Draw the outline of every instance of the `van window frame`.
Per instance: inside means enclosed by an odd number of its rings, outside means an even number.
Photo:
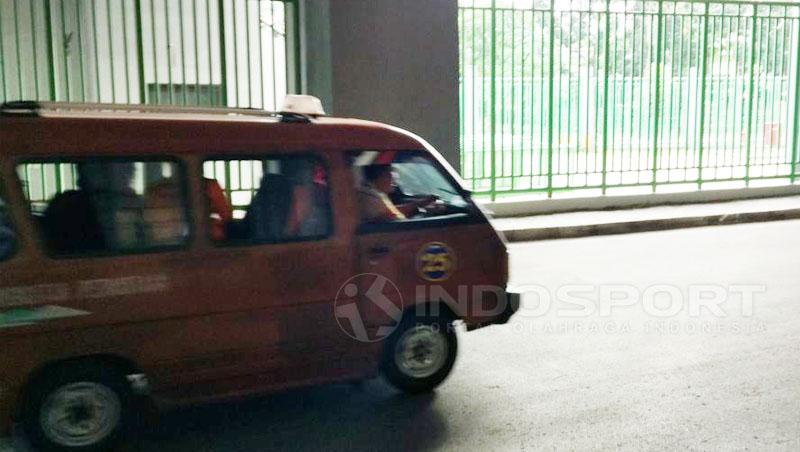
[[[19,254],[21,247],[17,225],[12,217],[12,213],[9,204],[8,190],[6,188],[7,182],[1,173],[0,176],[0,202],[4,206],[0,208],[0,215],[2,215],[11,231],[13,235],[13,240],[10,253],[4,257],[0,257],[0,264],[11,261]]]
[[[190,250],[194,245],[196,235],[192,202],[192,195],[187,162],[182,158],[171,155],[133,155],[129,156],[107,155],[91,155],[44,157],[29,157],[21,156],[14,159],[12,163],[15,178],[20,187],[22,199],[26,204],[27,217],[36,233],[36,244],[46,257],[55,260],[66,260],[121,257],[154,254]],[[47,246],[43,230],[35,220],[31,207],[30,201],[25,195],[24,187],[18,173],[18,167],[25,164],[74,164],[83,162],[99,163],[97,162],[150,163],[156,162],[165,163],[172,163],[176,165],[178,175],[183,177],[179,184],[183,197],[184,211],[186,215],[186,223],[188,227],[187,235],[182,244],[174,245],[163,245],[119,251],[107,250],[73,253],[56,253]]]
[[[462,212],[431,217],[415,218],[383,222],[369,223],[360,220],[355,234],[361,235],[390,232],[397,232],[445,227],[488,223],[488,219],[478,212]],[[399,149],[395,151],[401,153],[415,154],[423,157],[447,180],[463,199],[476,209],[475,202],[470,191],[466,189],[444,168],[439,160],[429,151],[422,149]],[[350,158],[354,154],[363,152],[376,151],[376,149],[353,149],[346,152],[348,156],[348,170],[352,171],[354,167]],[[359,188],[354,185],[351,189],[355,191]]]
[[[300,152],[278,152],[274,151],[265,153],[238,153],[208,154],[201,157],[199,163],[200,179],[205,178],[203,167],[206,162],[226,161],[227,162],[240,160],[259,161],[274,159],[303,158],[311,159],[322,165],[326,172],[329,187],[326,191],[328,231],[325,235],[306,236],[281,240],[269,240],[241,239],[218,241],[213,240],[209,221],[211,210],[210,199],[202,192],[203,202],[205,210],[204,221],[207,229],[206,240],[216,248],[236,248],[253,246],[291,244],[309,242],[322,242],[335,236],[336,228],[332,190],[332,179],[331,166],[326,158],[318,151],[309,150]]]

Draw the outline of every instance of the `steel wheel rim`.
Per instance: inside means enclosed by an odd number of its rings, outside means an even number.
[[[40,414],[40,422],[44,435],[53,442],[62,446],[73,447],[80,447],[93,445],[103,441],[115,430],[120,422],[122,409],[120,399],[113,390],[101,384],[93,382],[77,382],[60,387],[50,394],[43,405]]]
[[[426,325],[417,325],[403,333],[397,343],[394,356],[397,367],[403,374],[415,378],[426,378],[432,376],[442,368],[447,360],[448,346],[445,336],[440,332],[436,326]]]

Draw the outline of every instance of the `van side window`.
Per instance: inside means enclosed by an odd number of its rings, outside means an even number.
[[[70,255],[90,253],[130,253],[165,247],[173,247],[185,244],[189,236],[189,226],[184,189],[183,172],[177,163],[164,161],[142,161],[98,158],[71,162],[32,162],[19,165],[17,169],[33,217],[39,225],[48,252],[57,255]]]
[[[5,203],[1,195],[0,198],[0,262],[11,257],[16,249],[16,236],[11,224],[8,215]]]
[[[273,243],[278,242],[320,239],[329,235],[332,228],[327,169],[318,159],[306,156],[283,156],[279,157],[268,157],[262,160],[211,160],[204,162],[203,171],[205,189],[209,208],[211,235],[213,240],[220,243],[231,242]]]

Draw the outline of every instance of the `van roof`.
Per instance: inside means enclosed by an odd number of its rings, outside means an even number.
[[[55,152],[69,154],[121,155],[171,153],[224,153],[271,150],[275,151],[346,150],[362,149],[381,150],[432,149],[425,141],[413,134],[399,128],[376,122],[349,118],[317,117],[252,109],[133,105],[58,103],[42,102],[11,102],[0,106],[0,154],[51,155]],[[108,143],[115,143],[110,149]]]

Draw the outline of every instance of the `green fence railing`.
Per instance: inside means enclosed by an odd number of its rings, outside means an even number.
[[[552,197],[555,192],[585,190],[585,194],[604,194],[610,191],[658,191],[794,183],[798,174],[798,135],[800,112],[800,3],[773,1],[743,2],[608,0],[459,0],[461,173],[476,193],[493,196],[533,192]]]
[[[0,102],[8,100],[46,100],[88,102],[213,105],[274,109],[287,92],[296,90],[298,83],[298,50],[297,0],[0,0]]]

